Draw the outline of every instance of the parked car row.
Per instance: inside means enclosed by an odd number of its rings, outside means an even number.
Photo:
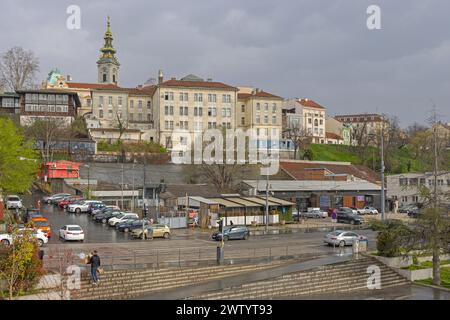
[[[47,243],[48,243],[48,237],[39,229],[21,227],[14,230],[10,233],[0,234],[0,243],[7,246],[11,245],[17,238],[18,237],[23,237],[23,235],[27,233],[33,237],[36,241],[38,246],[42,246]]]

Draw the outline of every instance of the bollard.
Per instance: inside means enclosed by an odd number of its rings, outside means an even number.
[[[217,264],[219,265],[223,264],[224,258],[224,248],[220,246],[217,246]]]

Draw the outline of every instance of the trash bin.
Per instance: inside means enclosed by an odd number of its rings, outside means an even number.
[[[353,253],[358,253],[359,251],[360,241],[359,239],[355,239],[353,243]]]
[[[222,246],[218,246],[217,249],[217,262],[218,264],[222,264],[224,259],[224,248]]]

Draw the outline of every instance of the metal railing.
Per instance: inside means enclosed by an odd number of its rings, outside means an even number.
[[[152,268],[158,269],[162,268],[175,267],[204,266],[217,264],[216,246],[207,246],[209,247],[193,248],[157,249],[151,250],[139,249],[131,250],[107,250],[99,251],[102,266],[107,270],[133,269]],[[239,248],[225,247],[225,263],[239,263],[265,261],[320,255],[327,252],[321,247],[310,247],[291,244],[289,245],[274,246],[259,248]],[[59,271],[62,265],[69,265],[73,264],[82,266],[86,263],[78,256],[81,252],[62,250],[47,254],[44,258],[44,267],[48,270]]]

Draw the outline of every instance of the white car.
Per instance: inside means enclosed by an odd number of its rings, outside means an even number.
[[[0,234],[0,243],[3,245],[9,246],[12,242],[12,236],[10,234],[4,233],[6,234]]]
[[[90,211],[90,204],[95,203],[102,203],[101,201],[91,200],[87,200],[77,203],[69,204],[67,207],[67,212],[74,213],[85,213]]]
[[[357,210],[358,214],[363,215],[367,214],[371,215],[369,214],[374,214],[374,215],[378,214],[378,210],[374,208],[369,206],[365,206],[364,208],[360,209]]]
[[[81,227],[77,225],[64,225],[59,231],[59,237],[65,241],[69,240],[80,241],[84,241],[84,233]]]
[[[10,195],[6,197],[6,205],[7,209],[21,209],[23,206],[21,199],[16,195]]]
[[[14,236],[19,237],[26,231],[30,231],[32,233],[33,237],[37,239],[37,242],[38,246],[42,246],[47,243],[48,243],[48,239],[42,231],[38,229],[26,228],[17,229],[16,233],[14,233]],[[13,242],[13,235],[9,234],[0,234],[0,243],[1,243],[5,245],[11,245]]]
[[[122,213],[117,216],[110,219],[109,219],[108,223],[110,226],[114,226],[118,223],[120,223],[130,219],[135,219],[135,220],[139,219],[139,218],[138,214],[134,213]]]
[[[301,215],[310,218],[324,218],[328,217],[328,216],[327,212],[320,210],[320,208],[308,208],[308,211],[306,212],[301,213]]]

